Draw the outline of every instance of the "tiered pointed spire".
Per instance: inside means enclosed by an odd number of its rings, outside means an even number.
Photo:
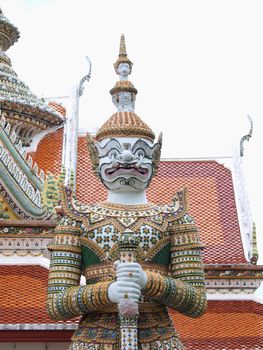
[[[118,75],[117,69],[120,63],[128,63],[130,67],[130,74],[131,72],[133,63],[131,62],[127,56],[125,40],[124,34],[122,34],[121,37],[120,41],[119,56],[117,60],[114,65],[116,72]]]
[[[125,38],[123,33],[121,36],[120,45],[119,57],[120,56],[127,56],[126,49]]]
[[[31,141],[35,134],[37,134],[51,127],[57,126],[63,123],[63,119],[61,115],[48,105],[45,101],[40,99],[32,93],[27,85],[19,79],[17,75],[12,68],[11,61],[5,52],[11,46],[19,39],[20,34],[18,30],[3,14],[2,10],[0,8],[0,107],[3,115],[17,134],[18,134],[25,146],[30,145]]]
[[[116,73],[119,75],[119,80],[110,91],[114,105],[116,106],[117,110],[102,126],[97,133],[96,138],[99,141],[105,138],[114,137],[139,137],[148,139],[152,141],[154,140],[155,136],[152,130],[134,112],[135,102],[137,90],[134,86],[128,79],[129,74],[131,73],[132,63],[127,56],[125,38],[123,34],[122,34],[120,42],[119,57],[114,65]]]
[[[115,85],[110,91],[112,98],[113,102],[117,109],[117,111],[122,111],[133,112],[134,110],[136,96],[137,90],[134,86],[128,79],[128,77],[131,73],[132,63],[127,56],[125,40],[123,33],[120,40],[119,56],[114,65],[117,75],[119,75],[119,81]]]

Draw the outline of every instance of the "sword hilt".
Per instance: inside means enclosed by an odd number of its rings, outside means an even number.
[[[119,305],[120,334],[121,336],[121,350],[138,350],[138,332],[137,328],[138,312],[138,304],[123,298]],[[139,242],[137,238],[135,237],[134,232],[130,230],[126,230],[122,235],[118,243],[119,251],[119,258],[121,263],[129,263],[136,262],[136,253],[138,246]]]
[[[118,243],[119,250],[120,256],[120,262],[125,262],[123,263],[132,262],[136,262],[136,253],[139,243],[139,242],[136,236],[135,238],[134,232],[130,230],[126,230],[122,235]]]

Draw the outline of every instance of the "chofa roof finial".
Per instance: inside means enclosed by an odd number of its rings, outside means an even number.
[[[248,117],[250,124],[250,129],[248,134],[243,136],[240,141],[240,156],[243,157],[244,155],[244,141],[250,141],[248,140],[252,137],[253,131],[253,123],[252,118],[248,115],[246,116]]]

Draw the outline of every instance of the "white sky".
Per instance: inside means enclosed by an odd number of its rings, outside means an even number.
[[[263,108],[263,52],[262,48],[263,36],[263,1],[255,0],[136,0],[130,1],[110,0],[1,0],[2,11],[21,31],[21,38],[8,52],[15,70],[21,79],[25,81],[34,93],[47,97],[66,95],[71,87],[86,73],[84,56],[89,55],[93,65],[92,78],[81,99],[80,112],[80,127],[87,128],[101,125],[115,110],[109,92],[117,79],[112,65],[117,59],[120,34],[125,33],[128,56],[134,64],[131,80],[139,91],[135,111],[157,133],[163,131],[164,143],[162,156],[171,158],[186,157],[226,156],[231,154],[234,147],[238,146],[240,138],[249,131],[248,113],[254,121],[254,134],[249,143],[245,143],[245,155],[243,159],[252,214],[257,226],[257,233],[262,236],[263,226],[261,222],[261,177],[263,137],[262,128]],[[263,252],[263,242],[259,247]]]

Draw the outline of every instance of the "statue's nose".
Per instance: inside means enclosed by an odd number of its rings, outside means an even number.
[[[124,162],[128,162],[132,161],[134,157],[132,153],[128,150],[123,150],[122,155],[121,153],[120,159]]]

